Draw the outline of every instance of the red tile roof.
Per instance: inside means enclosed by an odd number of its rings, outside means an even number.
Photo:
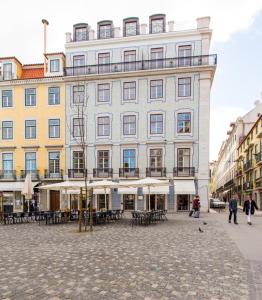
[[[39,78],[43,78],[44,76],[44,69],[43,67],[41,68],[23,68],[22,70],[22,74],[21,79],[28,79]]]

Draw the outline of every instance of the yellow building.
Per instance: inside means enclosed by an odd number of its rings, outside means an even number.
[[[28,209],[28,204],[23,198],[21,194],[23,183],[27,173],[31,173],[32,180],[35,187],[33,201],[29,204],[32,209],[40,204],[42,208],[47,209],[51,205],[55,205],[59,201],[59,197],[56,193],[52,194],[49,202],[49,196],[44,193],[40,193],[37,187],[42,181],[51,181],[63,180],[65,160],[64,154],[65,136],[65,86],[63,82],[63,73],[65,62],[65,57],[63,53],[51,53],[45,55],[45,64],[39,64],[23,65],[14,57],[10,57],[0,58],[0,99],[1,103],[0,108],[0,175],[1,209],[4,211],[24,211]]]
[[[248,194],[252,195],[252,197],[256,202],[260,210],[262,210],[262,116],[261,114],[251,129],[245,137],[241,142],[238,148],[238,162],[236,178],[236,190],[239,194],[241,198],[241,203],[243,204],[244,197]]]

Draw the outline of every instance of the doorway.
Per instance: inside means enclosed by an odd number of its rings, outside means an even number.
[[[149,195],[146,196],[146,209],[149,210],[164,210],[165,208],[165,195],[163,194],[152,194],[154,195],[150,195],[150,201],[149,199]]]
[[[179,194],[181,195],[177,195],[177,211],[188,211],[189,209],[189,203],[190,195],[183,195]]]
[[[50,194],[50,210],[52,211],[56,211],[60,210],[60,192],[58,191],[52,191],[51,189]]]

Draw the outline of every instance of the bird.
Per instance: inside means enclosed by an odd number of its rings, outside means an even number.
[[[203,225],[207,225],[207,221],[206,223],[204,220]]]
[[[203,233],[204,232],[199,226],[199,232]]]

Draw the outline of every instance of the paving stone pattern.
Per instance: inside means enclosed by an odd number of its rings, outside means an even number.
[[[204,213],[200,219],[189,218],[186,214],[168,215],[168,221],[146,227],[136,226],[132,228],[126,218],[120,221],[103,226],[96,226],[93,233],[77,233],[77,224],[42,226],[35,224],[27,224],[0,226],[0,299],[134,299],[153,300],[182,299],[239,300],[250,299],[247,276],[250,265],[244,260],[235,244],[231,241],[215,220],[208,220],[208,225],[203,225]],[[199,232],[199,225],[203,229],[203,233]]]

